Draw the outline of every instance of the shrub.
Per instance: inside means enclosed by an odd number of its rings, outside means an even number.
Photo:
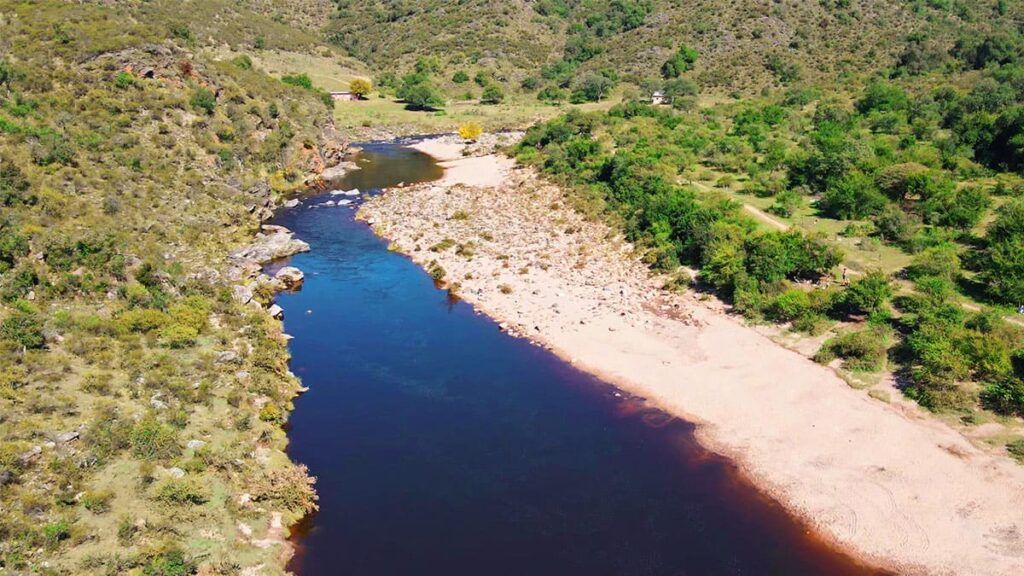
[[[316,480],[308,475],[308,470],[304,465],[290,466],[270,472],[265,480],[255,487],[253,495],[255,501],[270,501],[286,510],[307,513],[317,510],[317,497],[313,486]]]
[[[808,292],[795,288],[784,291],[776,296],[767,307],[766,312],[766,316],[770,319],[777,322],[785,322],[792,321],[805,315],[812,310],[811,298]]]
[[[168,311],[169,316],[177,323],[192,328],[198,333],[206,328],[212,308],[211,302],[203,296],[191,295],[171,305]]]
[[[160,337],[162,341],[167,347],[175,349],[185,348],[193,345],[198,337],[198,332],[194,327],[175,322],[164,325],[160,330]]]
[[[101,405],[97,410],[96,416],[82,438],[100,460],[131,446],[131,440],[132,426],[121,418],[119,411],[112,405]]]
[[[155,498],[162,502],[172,504],[179,504],[200,505],[206,503],[209,498],[207,490],[195,480],[191,478],[174,479],[172,478],[164,481],[155,489]]]
[[[31,184],[22,171],[15,164],[0,155],[0,206],[31,205],[36,202],[36,197],[31,192]],[[4,228],[1,223],[0,228]]]
[[[1020,462],[1024,462],[1024,438],[1018,438],[1006,444],[1007,452],[1014,458]]]
[[[280,409],[277,405],[272,402],[267,402],[259,412],[259,417],[261,421],[277,424],[283,423],[284,416]]]
[[[843,368],[853,371],[877,371],[883,368],[890,337],[888,333],[878,328],[869,328],[863,330],[848,332],[829,339],[815,355],[813,360],[826,364],[836,358],[843,358]]]
[[[481,97],[481,103],[486,104],[496,104],[501,103],[504,99],[504,93],[499,86],[492,84],[484,88]]]
[[[869,314],[882,309],[893,295],[894,291],[891,281],[887,275],[880,271],[871,271],[862,277],[855,280],[839,295],[837,303],[841,310],[849,314]]]
[[[131,429],[129,440],[133,454],[140,458],[147,459],[163,459],[177,456],[181,449],[175,431],[157,420],[153,415],[146,415]]]
[[[767,209],[771,213],[786,218],[790,218],[800,206],[802,200],[800,194],[790,189],[785,189],[776,196],[775,202]]]
[[[988,245],[982,257],[982,281],[986,283],[989,294],[998,301],[1013,305],[1024,304],[1024,200],[1019,199],[1009,203],[1000,209],[999,216],[987,232]]]
[[[149,560],[142,569],[142,576],[190,576],[196,573],[197,568],[194,562],[186,558],[183,552],[177,549],[173,549],[161,553],[149,559]]]
[[[985,407],[1001,414],[1024,415],[1024,381],[1014,378],[1005,378],[996,382],[986,385],[980,395],[982,402]]]
[[[483,132],[483,128],[478,123],[471,121],[459,125],[458,134],[463,140],[474,141],[474,142],[479,139]]]
[[[661,65],[661,73],[664,78],[669,79],[679,77],[683,73],[691,69],[698,58],[699,54],[695,49],[684,44],[680,46],[676,53]]]
[[[212,114],[216,106],[216,96],[211,90],[201,87],[194,91],[190,100],[190,105],[196,110],[208,114]]]
[[[937,277],[952,281],[956,280],[960,275],[961,269],[961,263],[956,246],[950,243],[943,243],[926,249],[917,255],[908,269],[909,276],[913,279],[929,276]]]
[[[131,309],[123,312],[118,316],[115,322],[119,332],[147,333],[163,327],[170,321],[169,315],[161,311],[152,309]]]
[[[880,213],[888,203],[885,197],[877,188],[870,178],[859,173],[852,173],[837,181],[829,184],[818,203],[818,206],[824,214],[839,219],[860,219]]]
[[[24,300],[16,300],[12,305],[12,310],[0,323],[0,340],[8,340],[26,348],[33,349],[42,348],[45,343],[43,331],[43,321],[39,310],[29,302]]]
[[[452,77],[452,81],[457,84],[462,84],[469,81],[469,76],[465,71],[459,70],[454,73]]]
[[[281,79],[282,82],[289,85],[311,90],[313,89],[313,84],[311,79],[305,72],[300,74],[284,75]]]
[[[43,526],[43,538],[46,545],[51,548],[55,547],[63,540],[70,538],[71,534],[71,528],[69,523],[64,520],[58,520],[53,522],[48,523]]]
[[[123,90],[131,87],[135,85],[135,78],[131,73],[124,71],[120,71],[114,78],[114,83],[116,87]]]
[[[109,490],[102,490],[100,491],[89,491],[84,494],[80,500],[82,504],[86,509],[95,514],[104,514],[110,510],[110,502],[114,496],[113,492]]]

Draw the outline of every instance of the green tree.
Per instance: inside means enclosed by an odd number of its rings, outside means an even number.
[[[698,52],[694,49],[684,44],[677,51],[674,55],[662,64],[661,71],[662,76],[667,79],[677,78],[683,73],[692,69],[699,56]]]
[[[417,110],[428,110],[443,106],[444,101],[439,92],[427,81],[415,83],[405,87],[401,90],[400,97],[410,109]]]
[[[454,73],[452,77],[452,81],[457,84],[462,84],[468,81],[469,77],[467,73],[463,70],[459,70]]]
[[[987,233],[987,247],[984,251],[982,261],[982,279],[992,297],[1002,302],[1013,305],[1024,305],[1024,200],[1015,200],[1001,208],[997,219],[990,227]]]
[[[862,219],[880,213],[888,203],[884,195],[879,191],[872,178],[858,172],[852,172],[829,184],[819,200],[817,205],[825,215],[839,219]]]
[[[607,94],[610,89],[614,86],[614,82],[603,75],[588,73],[576,81],[571,97],[571,101],[575,103],[592,102],[596,102],[602,100]]]

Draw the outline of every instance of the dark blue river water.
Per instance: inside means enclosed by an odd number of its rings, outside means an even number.
[[[290,454],[317,475],[321,510],[301,524],[294,539],[299,551],[290,567],[301,575],[589,575],[847,575],[872,573],[808,535],[806,529],[741,479],[730,463],[701,449],[693,440],[691,426],[617,394],[614,389],[560,361],[550,353],[500,332],[495,323],[435,287],[428,275],[404,257],[391,251],[346,207],[307,208],[342,196],[324,196],[280,213],[275,222],[293,229],[313,250],[290,261],[308,275],[301,292],[279,296],[291,342],[292,368],[311,390],[296,400],[290,423]],[[359,162],[363,169],[346,177],[339,187],[373,190],[398,183],[436,179],[441,170],[427,157],[397,145],[368,145]]]

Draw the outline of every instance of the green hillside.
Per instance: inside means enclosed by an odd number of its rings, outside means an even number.
[[[480,69],[515,87],[528,76],[541,80],[544,67],[570,68],[572,78],[582,72],[607,70],[634,83],[659,77],[660,67],[685,43],[701,54],[690,76],[705,90],[750,92],[799,80],[831,82],[848,76],[862,76],[894,65],[910,51],[940,52],[950,47],[961,30],[984,31],[999,13],[1000,1],[958,2],[943,0],[841,2],[761,1],[750,2],[647,0],[553,0],[501,2],[490,0],[405,0],[396,2],[341,0],[326,30],[328,40],[379,70],[408,70],[420,56],[437,56],[448,75],[463,69],[472,77]],[[999,18],[1010,18],[1020,13],[1020,3],[1012,3]],[[565,75],[548,70],[548,82],[565,82]]]
[[[282,424],[300,383],[288,372],[285,339],[264,311],[233,300],[227,254],[254,239],[262,207],[298,187],[322,162],[330,110],[318,92],[286,84],[256,69],[246,56],[216,60],[209,49],[228,43],[240,50],[257,45],[300,52],[314,50],[320,38],[305,29],[234,2],[83,2],[0,1],[0,572],[15,574],[193,574],[230,574],[261,564],[265,573],[282,573],[280,542],[260,548],[239,535],[240,525],[249,527],[252,539],[274,538],[273,515],[291,523],[316,505],[304,470],[287,460]]]

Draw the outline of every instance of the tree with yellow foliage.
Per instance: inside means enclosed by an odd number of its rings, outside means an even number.
[[[458,133],[461,138],[465,140],[474,142],[477,141],[483,132],[483,128],[478,123],[470,121],[459,126]]]
[[[361,99],[366,97],[373,89],[371,81],[365,78],[355,78],[350,83],[350,91],[355,95]]]

